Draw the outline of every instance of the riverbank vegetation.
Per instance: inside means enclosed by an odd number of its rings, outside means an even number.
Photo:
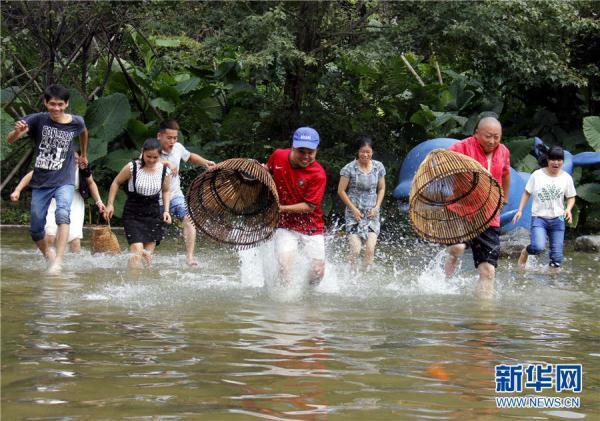
[[[175,1],[131,2],[5,2],[2,7],[1,121],[2,223],[27,221],[28,197],[16,206],[8,203],[8,196],[20,177],[31,168],[31,142],[6,143],[6,135],[20,115],[42,110],[41,92],[48,83],[61,83],[71,89],[71,112],[84,115],[90,134],[89,157],[100,191],[106,193],[114,175],[127,161],[137,156],[144,139],[155,135],[160,121],[169,117],[181,121],[182,140],[189,149],[215,161],[236,157],[252,157],[264,162],[271,150],[288,145],[293,130],[302,123],[315,127],[323,137],[318,159],[326,167],[329,182],[323,210],[332,223],[343,208],[335,194],[339,169],[352,158],[354,138],[364,133],[375,137],[376,157],[388,168],[388,193],[396,184],[398,171],[406,153],[419,142],[434,137],[462,138],[471,134],[478,118],[488,112],[497,115],[504,125],[504,141],[511,150],[513,168],[528,172],[538,167],[531,150],[535,135],[548,144],[560,144],[572,153],[600,150],[600,20],[595,2],[573,1],[384,2],[355,0],[336,2],[195,2]],[[600,225],[600,168],[577,168],[574,177],[579,190],[576,208],[578,230],[589,230]],[[186,167],[181,175],[186,186],[203,169]],[[388,215],[397,211],[389,193],[385,205]],[[88,221],[99,222],[95,208],[90,205]],[[117,217],[125,197],[121,191],[117,201]]]

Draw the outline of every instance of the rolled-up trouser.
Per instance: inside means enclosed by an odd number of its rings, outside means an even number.
[[[43,239],[45,235],[46,216],[52,197],[56,202],[55,220],[57,225],[66,224],[70,224],[70,208],[74,193],[74,185],[65,185],[61,186],[48,188],[32,188],[30,233],[33,240],[38,241]]]

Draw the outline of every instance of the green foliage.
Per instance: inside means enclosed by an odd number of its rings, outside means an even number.
[[[596,152],[600,152],[600,116],[590,116],[583,119],[583,131],[585,136],[588,143]]]
[[[1,139],[0,156],[0,160],[4,160],[11,152],[13,149],[13,145],[9,145],[7,141],[8,134],[14,129],[15,121],[4,109],[0,109],[0,133]]]
[[[587,184],[582,184],[577,187],[577,196],[590,203],[600,203],[600,184],[594,183],[589,183]]]
[[[95,164],[94,176],[104,193],[118,170],[137,154],[145,138],[155,136],[160,120],[176,118],[181,126],[180,140],[190,149],[214,161],[243,155],[264,161],[273,149],[288,146],[292,130],[302,123],[316,127],[322,138],[319,158],[330,176],[324,206],[333,212],[341,206],[335,192],[340,168],[354,157],[353,140],[360,134],[370,134],[376,141],[376,158],[383,161],[388,171],[388,191],[392,190],[401,161],[410,148],[430,137],[464,137],[472,134],[480,117],[497,115],[503,123],[504,135],[514,167],[527,172],[538,167],[532,153],[532,137],[539,136],[548,144],[559,144],[574,153],[599,149],[600,70],[593,49],[600,41],[600,28],[593,2],[538,2],[486,0],[472,3],[408,1],[404,2],[187,2],[81,3],[39,2],[27,9],[22,2],[9,2],[3,8],[1,77],[2,131],[15,125],[8,116],[40,111],[39,90],[53,74],[72,90],[71,111],[85,116],[90,135],[88,159]],[[37,46],[47,45],[44,31],[31,31],[40,27],[57,28],[61,15],[68,31],[77,33],[77,37],[52,51],[57,59],[52,68],[43,62],[51,52]],[[583,186],[600,182],[600,174],[586,168],[577,172]],[[19,69],[16,58],[29,70],[44,68],[34,84]],[[578,199],[582,223],[594,212],[589,201]],[[86,28],[93,43],[86,58],[79,48]],[[2,145],[3,171],[15,162]],[[584,197],[595,198],[595,189],[585,187]],[[80,59],[64,66],[70,56]],[[55,8],[54,18],[44,11]],[[184,170],[190,178],[198,171]],[[413,68],[422,82],[409,70]]]
[[[510,152],[511,165],[523,171],[531,170],[537,168],[537,161],[533,162],[529,159],[534,157],[530,155],[533,149],[534,139],[530,138],[517,137],[508,140],[504,142]]]
[[[87,109],[87,101],[78,91],[73,89],[69,89],[70,94],[69,103],[69,107],[64,111],[71,114],[75,114],[85,116]]]
[[[117,137],[125,128],[131,113],[129,103],[126,96],[122,94],[117,93],[99,99],[91,104],[85,117],[86,124],[89,130],[88,155],[88,160],[90,163],[106,155],[108,143]]]

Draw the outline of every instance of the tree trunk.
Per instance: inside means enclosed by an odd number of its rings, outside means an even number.
[[[297,49],[305,53],[309,54],[320,45],[320,37],[319,30],[325,13],[330,6],[329,2],[302,2],[297,5],[298,9],[297,18],[295,23],[296,27],[296,45]],[[286,79],[284,87],[284,96],[286,100],[286,108],[284,114],[285,121],[282,127],[287,127],[288,131],[287,136],[301,123],[301,113],[306,84],[306,66],[303,61],[297,60],[286,72]]]

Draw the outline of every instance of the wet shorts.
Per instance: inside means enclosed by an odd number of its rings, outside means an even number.
[[[496,227],[490,227],[475,238],[467,242],[467,247],[472,249],[474,264],[476,268],[483,262],[487,262],[497,268],[497,262],[500,252],[500,229]]]
[[[179,219],[183,219],[187,214],[187,207],[186,202],[184,196],[177,196],[179,197],[172,198],[169,205],[170,209],[169,211],[171,215],[176,217]],[[161,205],[160,210],[162,215],[164,207]]]
[[[307,235],[282,228],[278,228],[274,235],[275,247],[278,254],[297,254],[300,246],[302,246],[306,256],[313,259],[325,261],[325,248],[324,237],[322,234],[318,235]]]

